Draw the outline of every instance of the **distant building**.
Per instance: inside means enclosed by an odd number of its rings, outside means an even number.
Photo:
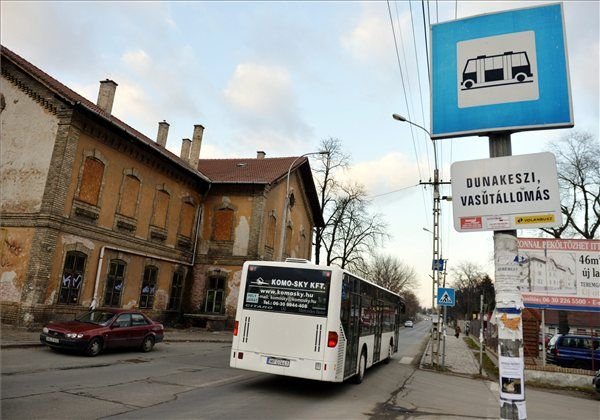
[[[180,157],[165,149],[170,124],[162,121],[155,142],[111,114],[117,84],[109,79],[101,82],[97,104],[92,103],[8,49],[2,46],[2,81],[0,95],[1,162],[0,175],[0,306],[2,323],[38,325],[52,319],[67,318],[92,306],[139,308],[154,318],[169,322],[179,321],[186,312],[211,320],[230,321],[235,312],[241,266],[246,259],[281,259],[278,251],[288,169],[295,160],[290,177],[294,200],[286,226],[285,255],[309,259],[311,253],[312,229],[323,224],[313,179],[307,157],[266,159],[261,151],[255,159],[204,160],[200,156],[204,126],[194,126],[192,139],[183,139]]]

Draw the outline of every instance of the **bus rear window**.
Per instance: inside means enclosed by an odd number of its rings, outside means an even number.
[[[265,266],[249,265],[247,274],[243,309],[259,310],[272,312],[297,314],[326,317],[327,311],[331,271],[325,270],[313,270],[297,268]]]

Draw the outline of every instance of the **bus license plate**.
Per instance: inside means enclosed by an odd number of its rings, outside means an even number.
[[[59,343],[59,339],[51,337],[46,337],[46,341],[54,343]]]
[[[290,360],[286,359],[271,357],[267,357],[267,362],[265,363],[272,365],[284,367],[289,367],[290,365]]]

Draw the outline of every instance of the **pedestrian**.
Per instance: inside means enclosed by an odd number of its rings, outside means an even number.
[[[466,336],[469,336],[470,330],[470,323],[468,320],[466,323],[465,333],[466,331]]]
[[[455,329],[455,336],[458,340],[459,337],[459,333],[460,335],[461,330],[458,324],[456,324]]]

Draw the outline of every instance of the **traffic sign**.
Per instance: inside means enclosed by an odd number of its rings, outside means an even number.
[[[437,304],[440,306],[455,306],[455,288],[443,288],[439,287],[437,295]]]
[[[444,271],[445,265],[446,260],[442,259],[440,259],[434,260],[436,259],[432,260],[432,270],[439,271]]]
[[[456,162],[451,165],[451,175],[453,215],[455,229],[460,232],[490,231],[560,226],[562,222],[559,190],[555,157],[551,152],[540,153]]]
[[[431,127],[432,139],[475,135],[483,133],[569,127],[574,125],[572,109],[562,3],[548,5],[477,16],[431,25],[431,56],[432,70]]]

